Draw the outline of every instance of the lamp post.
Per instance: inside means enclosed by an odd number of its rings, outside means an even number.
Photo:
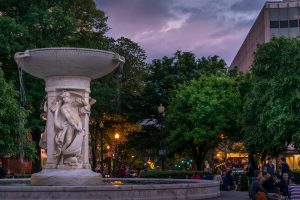
[[[101,154],[101,172],[103,175],[104,171],[104,153],[103,138],[103,129],[104,125],[102,121],[101,120],[99,126],[100,130],[100,134],[101,134],[100,138]]]
[[[119,133],[117,131],[114,136],[115,140],[116,143],[114,144],[116,145],[115,148],[115,160],[114,171],[114,175],[115,177],[118,171],[118,163],[119,159],[118,150],[118,141],[120,137]]]
[[[112,174],[111,165],[112,167],[111,163],[112,159],[111,161],[112,155],[112,151],[111,153],[110,147],[108,144],[106,147],[107,153],[107,157],[106,155],[107,159],[107,170],[109,177],[112,177]]]
[[[164,160],[166,153],[166,151],[164,147],[164,138],[163,127],[163,123],[165,112],[165,108],[161,103],[158,107],[158,111],[160,118],[160,138],[161,136],[160,147],[159,154],[161,157],[161,168],[163,172],[165,167],[164,164]]]

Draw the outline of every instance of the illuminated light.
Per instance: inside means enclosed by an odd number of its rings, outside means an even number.
[[[120,135],[117,131],[114,136],[114,138],[118,140],[120,137]]]
[[[112,184],[116,186],[119,185],[123,185],[125,183],[121,181],[113,181]]]
[[[131,158],[134,158],[136,156],[132,155]]]
[[[110,146],[108,144],[106,148],[108,151],[110,148]]]
[[[150,166],[151,169],[154,169],[155,168],[154,163],[151,163]]]

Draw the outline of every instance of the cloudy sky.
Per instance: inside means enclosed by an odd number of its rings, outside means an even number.
[[[122,36],[127,37],[136,42],[146,51],[148,62],[156,58],[160,58],[163,56],[170,56],[177,50],[194,52],[198,57],[213,55],[218,55],[226,61],[229,66],[241,45],[266,0],[95,0],[98,8],[104,11],[108,17],[108,24],[111,29],[107,35],[118,38]]]

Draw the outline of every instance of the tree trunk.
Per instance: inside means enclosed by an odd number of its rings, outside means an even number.
[[[32,167],[32,173],[36,173],[40,171],[41,171],[42,167],[41,166],[41,147],[39,145],[40,140],[41,136],[41,133],[39,129],[35,129],[34,131],[33,129],[32,136],[32,140],[34,141],[36,150],[36,155],[33,160]]]
[[[7,168],[7,166],[5,166],[4,159],[4,157],[2,155],[0,158],[2,165],[3,168]]]
[[[210,148],[205,147],[205,145],[192,145],[192,154],[195,161],[197,171],[198,170],[203,170],[204,168],[204,162],[205,156],[209,149]]]

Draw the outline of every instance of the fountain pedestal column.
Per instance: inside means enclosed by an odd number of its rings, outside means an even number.
[[[94,185],[101,182],[101,174],[90,171],[91,167],[89,163],[88,145],[89,133],[89,119],[91,99],[89,95],[90,93],[90,83],[91,79],[87,77],[71,76],[54,76],[46,78],[47,105],[47,124],[46,129],[47,161],[42,172],[33,175],[31,179],[32,185]],[[65,147],[65,151],[63,145],[65,142],[68,132],[71,136],[70,145]],[[78,124],[83,131],[77,131],[69,124],[73,123],[75,127]],[[63,109],[66,105],[70,105],[69,113],[64,114]],[[81,147],[72,148],[72,142],[76,142]],[[68,116],[68,114],[77,115],[79,121],[76,122],[76,117],[72,116]],[[71,102],[65,103],[66,97]],[[75,141],[77,136],[79,142]],[[70,160],[74,162],[66,162]],[[59,140],[60,135],[62,140]],[[64,152],[68,151],[70,151],[65,154]]]

